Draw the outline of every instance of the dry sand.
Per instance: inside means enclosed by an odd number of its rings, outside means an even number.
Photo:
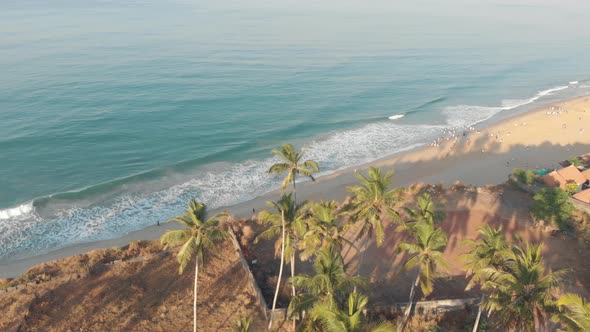
[[[437,146],[432,146],[376,161],[359,167],[346,169],[320,178],[314,183],[307,181],[298,185],[298,199],[330,199],[343,200],[347,195],[345,188],[356,183],[354,172],[363,170],[370,166],[375,166],[395,169],[393,184],[397,186],[406,186],[415,182],[437,183],[441,182],[450,184],[456,181],[479,186],[504,182],[514,168],[557,168],[559,162],[574,156],[590,152],[590,97],[582,97],[574,99],[550,104],[531,112],[504,120],[480,131],[455,132],[455,136],[442,139]],[[92,249],[120,246],[138,239],[156,239],[169,228],[177,227],[173,225],[164,225],[159,227],[154,226],[131,233],[116,239],[76,245],[34,257],[15,261],[0,261],[0,278],[17,276],[36,264],[85,252]],[[255,199],[228,208],[231,213],[239,217],[249,217],[252,213],[252,208],[259,210],[265,208],[264,201],[276,199],[278,192],[271,192]]]

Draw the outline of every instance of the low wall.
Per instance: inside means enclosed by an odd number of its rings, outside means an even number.
[[[481,299],[478,298],[468,298],[464,299],[449,299],[429,301],[415,302],[415,311],[426,313],[433,313],[433,314],[445,312],[462,310],[467,307],[477,305]],[[377,306],[370,310],[376,313],[384,313],[403,312],[408,304],[409,303],[399,303],[388,306]]]
[[[263,310],[264,316],[267,322],[269,318],[268,308],[266,302],[249,266],[243,254],[240,246],[235,235],[235,234],[231,228],[228,229],[232,243],[237,252],[244,269],[246,271],[248,280],[254,291],[256,295],[256,298],[260,306]]]

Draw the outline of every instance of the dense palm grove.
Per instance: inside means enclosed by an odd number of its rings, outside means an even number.
[[[442,255],[448,242],[447,234],[437,225],[445,221],[429,194],[425,193],[417,197],[416,209],[400,209],[402,189],[389,188],[393,172],[370,167],[366,175],[356,174],[361,184],[347,188],[353,198],[342,206],[335,202],[297,202],[296,197],[296,178],[301,175],[315,180],[312,175],[320,170],[317,163],[311,160],[303,160],[303,152],[296,152],[291,144],[272,150],[282,160],[270,168],[269,173],[286,174],[281,195],[277,201],[268,202],[269,210],[260,212],[258,218],[267,228],[256,238],[275,240],[276,256],[280,258],[280,267],[271,310],[276,307],[284,266],[289,265],[291,277],[287,280],[292,293],[287,313],[295,329],[301,331],[403,331],[414,310],[417,286],[425,297],[433,292],[433,281],[448,267]],[[542,244],[525,243],[516,236],[510,241],[506,239],[501,229],[484,226],[477,240],[469,240],[463,244],[467,250],[463,257],[466,275],[469,280],[467,288],[477,287],[483,291],[473,331],[477,331],[483,314],[500,329],[519,331],[545,330],[550,320],[571,331],[590,331],[590,304],[576,294],[566,294],[556,299],[555,295],[565,271],[545,271],[541,250]],[[386,223],[394,223],[397,232],[407,232],[411,241],[398,243],[395,250],[408,254],[404,269],[417,272],[409,293],[408,304],[396,323],[369,321],[365,313],[370,301],[363,291],[369,286],[367,280],[359,275],[368,245],[373,240],[378,247],[384,244]],[[194,300],[194,330],[197,331],[197,276],[208,250],[214,249],[215,243],[229,236],[222,223],[228,214],[218,214],[207,219],[204,205],[191,200],[186,214],[172,219],[185,225],[187,229],[170,231],[160,239],[166,246],[181,245],[177,255],[181,274],[191,259],[195,259]],[[358,266],[354,273],[345,263],[342,254],[343,248],[360,242],[360,254]],[[296,259],[313,261],[313,274],[296,274]],[[249,331],[250,322],[247,317],[234,323],[233,331]],[[271,316],[268,326],[269,330],[275,327]]]

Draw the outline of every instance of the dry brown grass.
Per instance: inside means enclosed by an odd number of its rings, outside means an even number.
[[[0,326],[3,331],[180,331],[191,329],[192,324],[192,298],[193,269],[189,266],[183,275],[178,275],[178,265],[172,251],[163,251],[158,242],[138,241],[125,247],[93,251],[89,253],[35,266],[22,276],[13,280],[4,280],[0,282],[8,291],[0,292]],[[199,329],[204,331],[227,330],[233,321],[242,316],[252,317],[255,330],[264,327],[264,318],[236,253],[229,242],[220,246],[218,254],[210,256],[199,276]]]

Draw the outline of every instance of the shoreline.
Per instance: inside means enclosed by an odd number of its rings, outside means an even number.
[[[302,199],[342,201],[347,196],[346,187],[358,183],[354,173],[372,166],[388,168],[393,168],[395,172],[392,182],[393,187],[405,186],[417,182],[452,184],[457,181],[477,186],[498,184],[505,181],[514,168],[548,168],[557,167],[559,162],[574,156],[590,152],[590,96],[583,96],[560,101],[551,102],[526,112],[503,117],[497,122],[493,122],[493,117],[474,126],[481,129],[457,133],[454,137],[441,140],[437,146],[421,146],[367,163],[335,171],[317,178],[315,183],[308,181],[298,183],[298,196]],[[80,254],[92,250],[126,245],[133,240],[153,240],[159,238],[166,230],[178,228],[176,224],[164,223],[159,226],[155,225],[125,234],[114,239],[77,244],[39,255],[10,261],[0,261],[0,278],[15,277],[27,271],[30,267],[44,262]],[[212,212],[227,210],[238,219],[251,217],[253,208],[259,211],[266,208],[265,201],[276,199],[280,190],[274,190],[248,201],[212,210]]]

